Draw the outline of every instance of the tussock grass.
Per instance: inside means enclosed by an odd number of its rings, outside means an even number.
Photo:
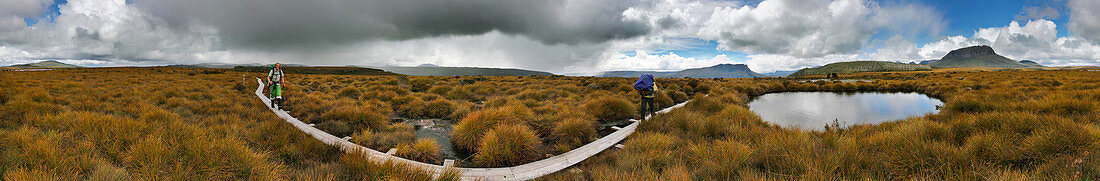
[[[428,163],[441,163],[440,158],[439,147],[434,140],[422,138],[417,140],[411,144],[401,144],[397,146],[397,152],[395,155],[400,157],[418,161]]]
[[[473,158],[475,164],[486,167],[500,167],[511,166],[529,162],[542,158],[540,148],[541,144],[534,132],[528,127],[524,125],[501,124],[490,130],[486,133],[479,146],[477,154]]]
[[[0,81],[4,88],[0,102],[0,176],[4,180],[309,180],[313,178],[352,179],[346,171],[320,174],[332,177],[300,177],[303,170],[326,170],[312,167],[351,168],[339,160],[341,151],[337,148],[319,142],[276,117],[251,93],[257,85],[252,78],[263,75],[234,73],[202,74],[203,69],[163,68],[88,68],[29,73],[0,72],[6,79]],[[344,122],[361,124],[365,127],[372,127],[367,119],[355,119],[367,113],[381,114],[385,130],[393,129],[386,120],[389,108],[373,102],[358,102],[358,97],[312,92],[339,86],[302,81],[302,85],[288,84],[286,89],[291,101],[292,112],[307,122],[318,123],[325,121],[323,115],[337,108],[329,117]],[[399,172],[384,172],[367,178],[431,178],[411,167]],[[370,166],[372,170],[396,170],[399,166],[367,162],[357,164]],[[402,128],[411,135],[411,126]],[[407,173],[413,176],[396,176]]]
[[[534,118],[530,110],[523,106],[513,105],[500,107],[484,109],[471,113],[460,121],[454,128],[452,135],[452,140],[457,147],[468,150],[476,153],[481,144],[483,136],[491,129],[502,124],[524,124]]]
[[[591,119],[587,119],[586,117],[569,117],[571,118],[566,118],[555,123],[551,136],[560,147],[565,149],[558,149],[557,152],[562,153],[583,145],[596,139],[595,121]]]
[[[1095,73],[1075,71],[954,72],[950,71],[845,74],[842,78],[875,79],[868,82],[813,81],[805,82],[783,79],[688,79],[679,90],[695,96],[684,108],[655,116],[641,124],[636,133],[623,143],[627,148],[620,151],[607,151],[576,165],[576,171],[556,173],[544,178],[551,180],[580,178],[587,179],[613,179],[774,180],[1100,180],[1096,151],[1100,151],[1097,105],[1100,77]],[[857,125],[841,129],[821,131],[810,131],[779,127],[762,121],[745,107],[749,97],[769,93],[792,91],[830,91],[847,92],[870,91],[897,92],[919,92],[944,100],[946,105],[941,112],[873,125]],[[705,91],[710,97],[700,97]]]
[[[620,120],[632,118],[637,115],[637,106],[626,100],[620,98],[610,97],[602,97],[593,99],[584,104],[584,108],[590,112],[595,118],[603,120]]]
[[[323,114],[322,118],[331,122],[344,123],[351,127],[358,128],[363,128],[380,129],[388,125],[388,118],[384,115],[369,106],[339,106]]]

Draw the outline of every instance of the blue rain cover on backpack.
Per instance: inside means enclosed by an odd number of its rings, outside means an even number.
[[[635,89],[641,91],[645,90],[652,91],[651,89],[653,85],[654,78],[652,74],[644,74],[635,82],[634,87]]]

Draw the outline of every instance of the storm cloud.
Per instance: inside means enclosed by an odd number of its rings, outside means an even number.
[[[649,33],[649,26],[643,22],[626,20],[621,13],[631,6],[630,1],[604,0],[424,0],[395,1],[379,0],[323,0],[311,1],[287,0],[137,0],[136,5],[175,24],[206,23],[218,28],[222,38],[232,45],[248,48],[302,48],[339,46],[374,40],[406,40],[453,35],[478,35],[496,31],[506,34],[523,36],[548,44],[602,43],[609,40],[635,37]]]

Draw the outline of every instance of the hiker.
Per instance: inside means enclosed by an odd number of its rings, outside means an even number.
[[[270,99],[271,97],[271,108],[276,108],[276,103],[278,100],[278,108],[282,110],[282,102],[281,91],[284,75],[283,70],[282,72],[280,63],[275,63],[271,68],[268,74],[268,83],[271,87],[269,94]]]
[[[641,115],[641,119],[645,119],[647,115],[653,113],[657,110],[657,106],[654,101],[655,96],[658,90],[657,86],[655,83],[653,74],[644,74],[635,82],[634,87],[637,90],[641,97],[641,106],[642,110]]]

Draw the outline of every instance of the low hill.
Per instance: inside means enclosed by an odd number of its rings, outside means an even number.
[[[984,46],[973,46],[954,50],[950,52],[938,61],[929,63],[930,66],[935,67],[955,68],[976,67],[1001,68],[1018,68],[1043,67],[1043,66],[1033,62],[1027,63],[1018,62],[1002,56],[995,53],[991,47],[982,45]]]
[[[1039,64],[1036,62],[1029,60],[1022,60],[1018,62],[1026,65],[1029,65],[1037,67],[1045,67],[1040,64]]]
[[[687,69],[679,71],[611,71],[600,74],[599,77],[638,77],[644,74],[648,73],[652,74],[656,77],[663,78],[683,78],[687,77],[696,78],[748,78],[767,77],[766,75],[760,74],[753,71],[743,64],[719,64],[709,67]]]
[[[798,71],[796,70],[792,70],[794,71],[777,71],[769,73],[762,73],[765,75],[771,77],[786,77]]]
[[[35,63],[23,64],[9,66],[9,67],[16,68],[81,68],[81,66],[74,65],[62,63],[57,61],[50,60],[48,61],[43,61]]]
[[[352,67],[306,67],[292,66],[290,67],[282,67],[283,71],[288,74],[320,74],[343,75],[399,75],[394,73],[372,68]],[[267,73],[271,69],[267,66],[236,66],[231,70],[237,71]]]
[[[852,61],[850,62],[840,62],[828,64],[820,67],[812,68],[804,68],[790,75],[792,77],[796,76],[811,75],[836,73],[841,74],[847,73],[868,72],[904,71],[920,71],[933,70],[930,66],[926,65],[912,64],[878,61]]]
[[[599,74],[597,77],[639,77],[644,74],[652,74],[656,77],[660,77],[668,75],[675,73],[675,71],[607,71]]]
[[[547,76],[554,75],[553,73],[520,69],[498,68],[463,67],[443,67],[422,65],[417,67],[378,67],[380,69],[391,72],[414,76],[493,76],[531,76],[536,75]]]

